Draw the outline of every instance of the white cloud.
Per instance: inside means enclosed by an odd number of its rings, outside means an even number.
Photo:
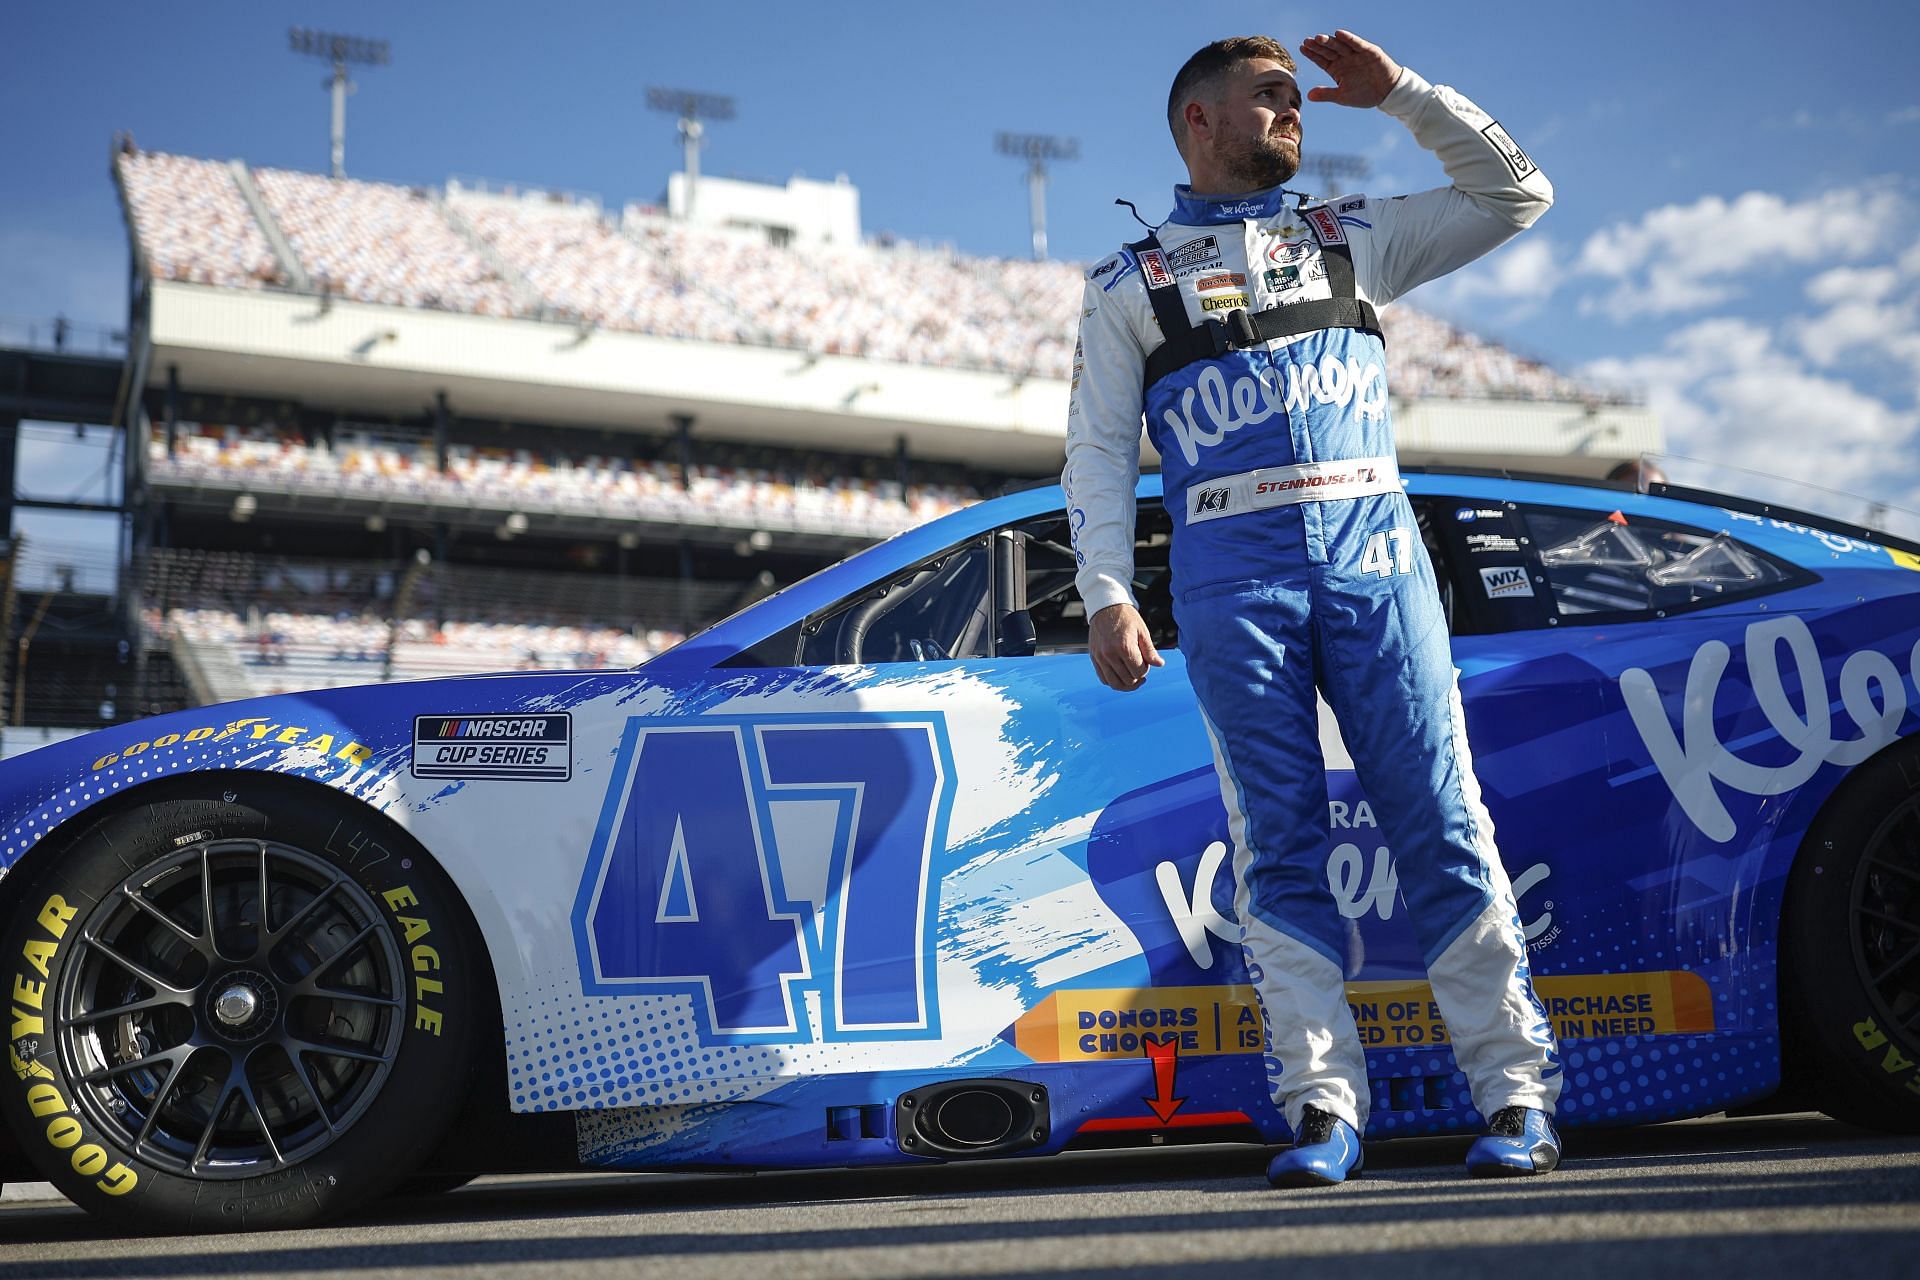
[[[1765,328],[1745,320],[1728,317],[1720,317],[1699,322],[1669,336],[1666,346],[1690,361],[1697,371],[1705,373],[1723,373],[1753,367],[1769,355],[1773,341]]]
[[[1920,105],[1914,105],[1889,112],[1885,118],[1884,123],[1888,125],[1898,125],[1920,123]]]
[[[1505,299],[1538,304],[1552,294],[1566,276],[1553,240],[1530,233],[1428,287],[1428,295],[1444,306],[1479,298]]]
[[[1582,312],[1603,314],[1617,321],[1706,309],[1739,295],[1744,289],[1738,277],[1750,272],[1822,262],[1848,263],[1872,256],[1904,220],[1908,209],[1899,193],[1885,186],[1869,185],[1821,193],[1796,202],[1769,192],[1751,191],[1729,199],[1709,195],[1689,205],[1669,205],[1648,212],[1635,222],[1614,224],[1590,236],[1575,259],[1574,272],[1614,282],[1610,291],[1581,300]]]
[[[1656,353],[1594,362],[1580,372],[1607,384],[1640,386],[1664,426],[1672,453],[1857,493],[1909,507],[1920,507],[1920,412],[1872,396],[1845,380],[1811,368],[1763,327],[1744,320],[1718,316],[1670,333]]]
[[[1856,298],[1838,303],[1822,314],[1807,320],[1796,329],[1795,338],[1801,350],[1819,366],[1832,367],[1848,352],[1861,351],[1886,355],[1914,327],[1913,306],[1896,307],[1879,305],[1865,298]]]
[[[1568,283],[1587,290],[1579,309],[1621,320],[1637,316],[1685,316],[1711,310],[1752,290],[1765,292],[1741,315],[1707,315],[1672,329],[1651,352],[1594,362],[1579,372],[1599,383],[1641,389],[1666,432],[1671,453],[1718,467],[1733,467],[1920,511],[1920,245],[1912,233],[1914,209],[1892,184],[1871,183],[1796,201],[1760,191],[1666,207],[1592,235],[1577,253]],[[1802,493],[1781,499],[1854,520],[1868,516],[1865,505]],[[1759,489],[1771,483],[1750,476],[1727,485]],[[1657,335],[1665,326],[1656,318],[1644,326]]]
[[[1580,299],[1579,310],[1582,315],[1598,314],[1620,322],[1644,316],[1659,316],[1704,309],[1732,299],[1742,291],[1730,284],[1710,284],[1672,274],[1656,274],[1649,280],[1636,284],[1623,282],[1604,296],[1586,296]]]
[[[1829,305],[1848,300],[1875,302],[1885,297],[1899,281],[1900,271],[1895,265],[1862,268],[1840,267],[1824,272],[1810,280],[1806,287],[1807,296],[1813,301]]]
[[[1834,268],[1811,279],[1805,288],[1808,298],[1829,308],[1795,327],[1795,339],[1801,350],[1818,365],[1830,368],[1849,355],[1887,361],[1904,368],[1920,393],[1920,287],[1920,245],[1915,245],[1893,263],[1860,268]]]

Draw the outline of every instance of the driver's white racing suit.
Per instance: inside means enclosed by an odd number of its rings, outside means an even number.
[[[1385,354],[1372,308],[1476,258],[1528,227],[1551,204],[1551,185],[1496,121],[1458,94],[1405,69],[1382,106],[1442,161],[1451,186],[1385,200],[1356,195],[1291,209],[1280,191],[1211,199],[1180,187],[1169,222],[1088,272],[1070,413],[1065,477],[1081,592],[1089,614],[1130,599],[1141,416],[1163,461],[1180,648],[1207,721],[1229,818],[1245,957],[1265,1014],[1269,1087],[1296,1133],[1308,1103],[1365,1130],[1368,1095],[1365,1061],[1345,997],[1347,933],[1326,879],[1327,791],[1317,739],[1316,688],[1334,709],[1363,787],[1387,838],[1455,1054],[1483,1117],[1511,1105],[1553,1112],[1561,1075],[1552,1031],[1533,992],[1515,904],[1471,766],[1447,632],[1428,556],[1399,480],[1389,422]]]

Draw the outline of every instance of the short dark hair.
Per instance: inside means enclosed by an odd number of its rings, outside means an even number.
[[[1240,62],[1256,59],[1273,59],[1289,72],[1296,72],[1296,63],[1286,47],[1271,37],[1255,35],[1229,38],[1212,42],[1196,52],[1183,64],[1173,81],[1168,100],[1168,123],[1177,147],[1185,148],[1184,106],[1202,85],[1212,81]]]

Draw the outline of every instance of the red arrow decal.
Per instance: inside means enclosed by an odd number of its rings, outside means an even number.
[[[1168,1123],[1185,1102],[1185,1097],[1172,1097],[1176,1076],[1179,1039],[1177,1034],[1168,1034],[1156,1042],[1150,1035],[1141,1037],[1146,1055],[1152,1063],[1156,1093],[1155,1098],[1142,1098],[1162,1124]]]

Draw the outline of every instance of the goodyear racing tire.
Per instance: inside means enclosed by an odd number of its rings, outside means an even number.
[[[0,941],[11,999],[10,1078],[0,1076],[0,1112],[42,1174],[80,1205],[140,1231],[220,1231],[299,1227],[339,1214],[387,1190],[436,1149],[459,1106],[477,1054],[484,965],[455,888],[418,846],[388,820],[326,793],[265,775],[235,773],[187,780],[98,822],[40,862]]]
[[[1827,802],[1803,842],[1789,884],[1780,961],[1789,1080],[1829,1115],[1866,1127],[1901,1132],[1920,1132],[1920,742],[1908,740],[1889,748],[1852,774]]]

